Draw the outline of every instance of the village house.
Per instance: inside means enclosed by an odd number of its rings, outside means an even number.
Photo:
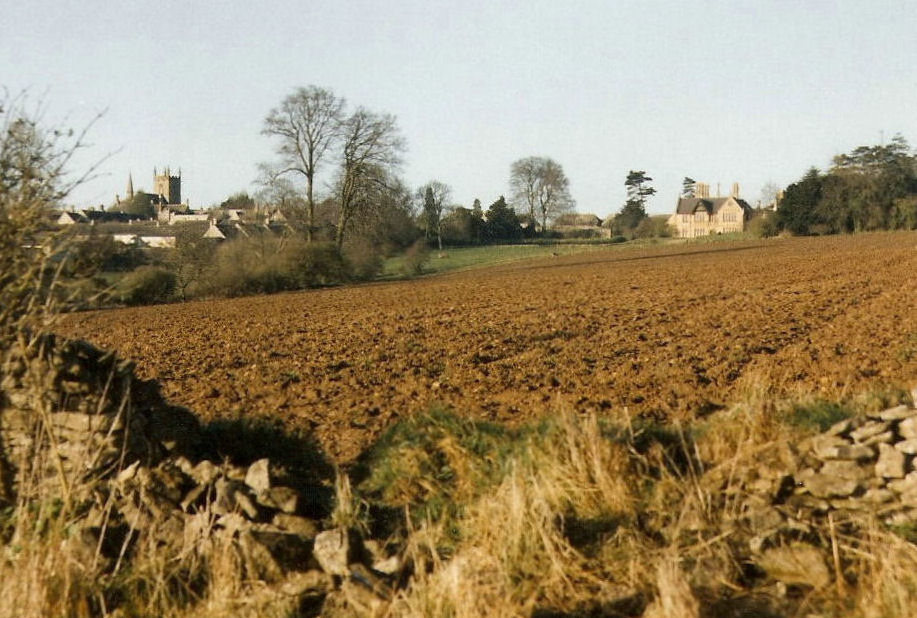
[[[733,183],[731,195],[726,197],[709,197],[709,185],[702,183],[696,183],[694,196],[679,198],[676,207],[676,212],[668,218],[668,222],[677,232],[678,238],[692,238],[718,234],[742,232],[752,213],[752,208],[739,194],[739,183]]]

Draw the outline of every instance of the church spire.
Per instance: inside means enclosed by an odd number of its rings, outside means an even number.
[[[134,196],[134,191],[132,179],[132,175],[129,171],[129,176],[127,186],[127,196],[128,200],[132,200]]]

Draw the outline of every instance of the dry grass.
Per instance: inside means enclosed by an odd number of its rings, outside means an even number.
[[[481,490],[454,523],[458,539],[449,558],[441,557],[440,548],[447,536],[440,523],[426,522],[408,535],[408,545],[415,567],[415,576],[409,587],[394,601],[393,615],[418,616],[515,616],[529,614],[538,607],[572,611],[585,604],[594,605],[617,598],[625,587],[610,571],[598,568],[571,543],[565,523],[602,519],[610,531],[618,522],[633,519],[636,499],[626,481],[630,460],[623,447],[603,437],[595,416],[579,417],[570,413],[559,416],[556,423],[529,435],[507,464],[507,472],[493,488]]]

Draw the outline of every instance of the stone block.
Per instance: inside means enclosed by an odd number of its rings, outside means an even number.
[[[841,445],[825,448],[822,453],[822,458],[826,460],[834,459],[858,461],[868,461],[875,457],[876,452],[873,447],[861,444],[853,445]]]
[[[861,482],[854,479],[847,479],[821,474],[815,474],[805,482],[805,488],[809,493],[818,498],[846,497],[852,495],[862,488]]]
[[[276,513],[272,520],[273,525],[289,533],[297,535],[305,538],[312,539],[316,537],[320,530],[319,525],[314,521],[305,517],[298,516],[285,513]]]
[[[887,489],[875,488],[867,490],[860,498],[862,501],[874,504],[884,504],[892,501],[895,497],[895,493]]]
[[[898,434],[904,439],[913,439],[917,438],[917,416],[912,416],[901,421],[898,426]]]
[[[885,421],[898,421],[913,417],[917,417],[917,410],[913,409],[906,405],[902,404],[883,411],[875,415],[878,418]]]
[[[216,480],[220,475],[220,469],[214,464],[207,460],[202,460],[187,473],[196,483],[204,485],[209,484]]]
[[[306,539],[299,535],[282,532],[263,531],[256,529],[251,529],[250,534],[253,539],[267,549],[277,564],[285,571],[308,571],[314,563],[312,559],[312,544]]]
[[[846,460],[830,460],[825,462],[819,471],[820,474],[845,479],[851,479],[856,480],[865,479],[872,476],[873,472],[868,465],[861,465],[854,461]]]
[[[869,446],[874,446],[880,444],[891,444],[894,440],[895,436],[893,431],[889,430],[890,431],[883,432],[870,437],[862,441],[862,444]]]
[[[828,458],[828,455],[833,455],[837,448],[847,446],[850,444],[848,440],[839,436],[818,435],[811,439],[811,451],[820,459]]]
[[[266,493],[271,487],[270,463],[268,458],[263,458],[250,465],[247,470],[244,481],[257,495]]]
[[[901,503],[910,507],[917,507],[917,488],[911,488],[899,494],[899,499]]]
[[[875,476],[885,478],[904,478],[906,474],[906,458],[904,453],[887,444],[879,444],[879,456],[875,466]]]
[[[890,427],[889,423],[878,421],[870,421],[850,433],[850,437],[856,442],[860,443],[869,438],[888,431]]]
[[[299,493],[291,488],[279,486],[270,488],[267,492],[256,496],[256,500],[263,506],[281,511],[288,514],[293,514],[297,511],[300,499]]]
[[[336,528],[321,532],[314,538],[313,553],[315,558],[323,570],[330,575],[347,576],[349,572],[349,566],[352,549],[347,528]]]
[[[887,483],[887,488],[897,493],[903,493],[912,490],[917,490],[917,472],[910,472],[902,479],[892,480]]]
[[[917,454],[917,438],[913,438],[911,439],[903,440],[898,442],[894,444],[894,448],[906,454],[912,455]]]
[[[238,542],[243,558],[243,562],[248,578],[254,580],[264,580],[270,582],[283,581],[283,569],[265,544],[254,537],[251,531],[244,531],[239,534]]]
[[[822,434],[826,436],[842,436],[847,434],[854,429],[854,424],[852,420],[848,418],[840,421],[836,423]]]

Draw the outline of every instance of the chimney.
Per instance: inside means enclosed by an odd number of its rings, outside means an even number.
[[[717,198],[721,197],[720,183],[718,181],[717,185],[717,189],[716,196]]]
[[[733,182],[731,196],[734,198],[738,199],[740,195],[740,186],[738,182]]]

